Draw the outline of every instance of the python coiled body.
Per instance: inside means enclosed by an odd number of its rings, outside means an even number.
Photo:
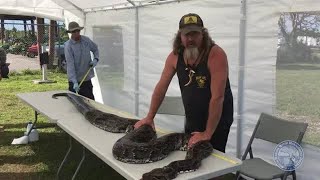
[[[57,93],[52,95],[53,99],[59,96],[66,96],[84,116],[90,123],[99,128],[112,133],[122,133],[127,132],[127,134],[118,140],[113,147],[113,154],[114,158],[122,162],[139,164],[144,163],[150,163],[166,158],[172,151],[179,150],[185,150],[191,134],[179,133],[171,133],[157,138],[157,134],[152,127],[148,125],[144,125],[134,130],[134,124],[139,120],[135,119],[125,118],[109,113],[104,112],[97,109],[91,105],[88,99],[82,97],[72,93]],[[193,147],[187,150],[187,154],[184,160],[175,161],[162,168],[155,169],[143,175],[142,179],[146,180],[157,179],[174,179],[180,172],[192,171],[196,170],[201,165],[201,160],[209,156],[213,149],[211,145],[208,141],[201,141],[193,146]]]

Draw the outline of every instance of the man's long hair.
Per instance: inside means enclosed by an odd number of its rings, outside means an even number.
[[[210,51],[211,48],[215,43],[210,36],[207,29],[205,28],[203,28],[202,31],[203,35],[203,39],[201,47],[202,51],[204,52],[203,55],[207,56]],[[181,39],[181,33],[178,29],[178,31],[174,39],[173,44],[173,53],[176,55],[178,55],[179,52],[183,47]]]

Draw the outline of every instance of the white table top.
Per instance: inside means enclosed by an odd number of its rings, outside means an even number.
[[[167,158],[157,162],[145,164],[129,164],[121,162],[115,159],[112,154],[112,147],[115,142],[125,134],[119,133],[112,133],[104,131],[92,125],[78,112],[71,102],[70,102],[64,97],[58,97],[58,99],[52,99],[51,95],[60,91],[51,91],[49,92],[38,92],[19,94],[18,97],[22,99],[39,112],[45,115],[50,119],[57,122],[58,126],[59,126],[70,135],[123,176],[128,179],[140,179],[144,173],[151,171],[153,169],[167,165],[172,161],[185,159],[184,158],[187,152],[179,151],[172,152]],[[215,150],[210,157],[203,160],[200,168],[196,172],[179,174],[176,179],[206,179],[215,177],[232,172],[236,171],[240,168],[241,160],[228,156],[221,152]],[[133,117],[132,115],[92,101],[92,102],[97,108],[110,113],[116,114],[120,116]]]
[[[70,103],[68,99],[64,98],[55,99],[55,101],[52,101],[52,96],[54,93],[65,92],[67,91],[47,91],[45,92],[39,92],[25,93],[21,93],[17,94],[17,97],[24,102],[30,106],[36,111],[47,117],[50,122],[52,123],[56,123],[57,121],[64,114],[62,113],[56,112],[63,107],[65,111],[76,114],[79,112],[76,109],[71,106],[67,106],[66,103]],[[56,107],[61,106],[63,106],[59,108]]]

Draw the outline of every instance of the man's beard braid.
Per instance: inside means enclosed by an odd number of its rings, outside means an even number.
[[[197,47],[189,47],[185,49],[184,54],[184,58],[188,60],[196,61],[199,55],[199,51]]]

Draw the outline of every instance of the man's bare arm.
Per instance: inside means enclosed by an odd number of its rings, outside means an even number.
[[[224,97],[225,89],[228,76],[228,66],[227,57],[223,49],[216,45],[211,50],[208,61],[208,67],[210,72],[211,78],[211,97],[209,105],[209,110],[207,124],[205,133],[210,137],[212,136],[220,120],[221,115],[222,113]]]

